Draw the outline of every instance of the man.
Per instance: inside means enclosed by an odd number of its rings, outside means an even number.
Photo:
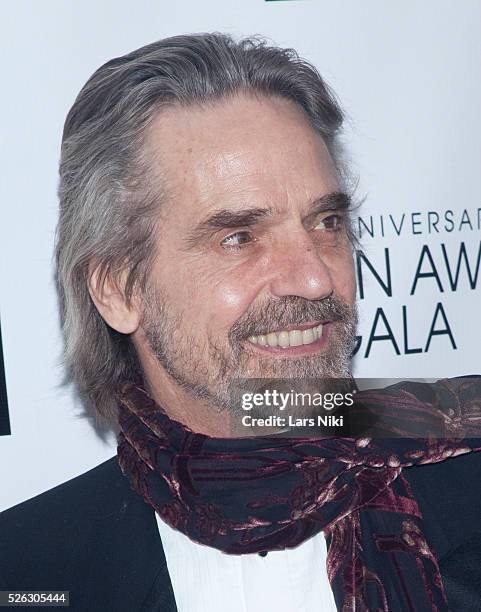
[[[449,610],[481,610],[479,455],[480,445],[461,436],[448,446],[417,441],[392,449],[364,438],[319,440],[232,437],[239,417],[231,399],[232,380],[266,378],[303,379],[348,378],[356,325],[355,286],[348,177],[339,140],[343,117],[335,98],[314,68],[291,51],[270,47],[255,39],[236,42],[224,35],[210,34],[168,38],[106,63],[85,84],[66,119],[62,145],[57,261],[58,281],[67,363],[74,381],[100,413],[120,422],[119,455],[76,479],[2,514],[1,590],[69,590],[71,607],[78,610],[247,610]],[[443,400],[475,397],[477,380],[433,386],[412,410]]]

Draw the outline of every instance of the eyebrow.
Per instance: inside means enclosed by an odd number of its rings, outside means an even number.
[[[316,216],[321,213],[334,210],[341,211],[348,211],[352,204],[351,198],[346,192],[336,191],[325,195],[313,201],[310,205],[307,217]]]
[[[264,208],[260,208],[250,208],[234,211],[227,209],[221,209],[213,213],[207,218],[196,225],[192,231],[190,231],[185,240],[185,245],[188,250],[193,249],[203,240],[209,237],[218,230],[252,226],[266,218],[273,216],[275,211],[272,207]],[[351,197],[345,192],[336,191],[325,195],[311,202],[306,217],[312,217],[324,212],[334,210],[348,210],[351,205]]]

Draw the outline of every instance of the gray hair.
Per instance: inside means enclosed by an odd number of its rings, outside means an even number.
[[[149,167],[143,147],[147,126],[165,106],[201,104],[241,93],[282,96],[302,107],[314,128],[324,140],[341,175],[342,166],[338,136],[343,122],[343,114],[332,92],[312,65],[300,58],[294,50],[274,47],[257,37],[236,41],[226,34],[208,33],[172,37],[155,42],[104,64],[90,78],[80,92],[67,116],[62,139],[59,192],[60,210],[56,239],[56,277],[60,306],[60,317],[64,340],[64,361],[69,375],[101,415],[112,418],[116,415],[116,399],[121,382],[139,374],[140,368],[135,350],[129,337],[111,328],[100,315],[89,294],[88,279],[93,264],[101,281],[108,275],[116,283],[125,271],[123,288],[126,301],[130,304],[134,291],[145,292],[155,251],[153,238],[159,207],[165,194],[149,188],[149,181],[145,180]]]

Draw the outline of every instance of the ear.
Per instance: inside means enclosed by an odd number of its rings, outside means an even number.
[[[119,285],[113,280],[110,273],[102,274],[99,266],[94,262],[90,262],[89,266],[88,283],[88,289],[91,297],[99,313],[109,326],[121,333],[130,334],[134,332],[138,329],[140,322],[140,314],[137,310],[135,300],[132,300],[130,305],[128,305],[123,292],[127,271],[123,272]]]

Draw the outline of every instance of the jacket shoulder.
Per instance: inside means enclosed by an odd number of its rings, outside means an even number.
[[[52,587],[62,588],[55,580],[55,567],[61,567],[64,572],[69,564],[81,564],[88,554],[86,543],[88,535],[96,521],[110,513],[115,513],[128,487],[118,465],[117,458],[114,457],[81,475],[0,513],[0,588],[18,588],[25,583],[23,577],[28,577],[29,589],[37,582],[37,578],[44,581],[47,574],[53,582]],[[16,584],[10,584],[9,576],[15,577]],[[47,588],[47,584],[40,588]]]
[[[100,610],[120,612],[130,612],[134,610],[175,610],[175,601],[153,509],[131,488],[128,479],[122,474],[116,456],[92,470],[0,514],[0,590],[53,590],[70,592],[70,608],[77,610]],[[142,604],[155,592],[155,602],[146,607]]]
[[[61,512],[62,524],[84,518],[91,508],[91,499],[103,493],[107,499],[111,498],[110,494],[115,491],[115,480],[120,481],[121,474],[116,457],[113,457],[90,470],[32,498],[18,504],[0,513],[0,524],[2,528],[2,540],[9,529],[21,528],[26,529],[31,526],[38,531],[39,520],[43,519],[42,522],[45,526],[52,522],[58,527],[58,512]]]

